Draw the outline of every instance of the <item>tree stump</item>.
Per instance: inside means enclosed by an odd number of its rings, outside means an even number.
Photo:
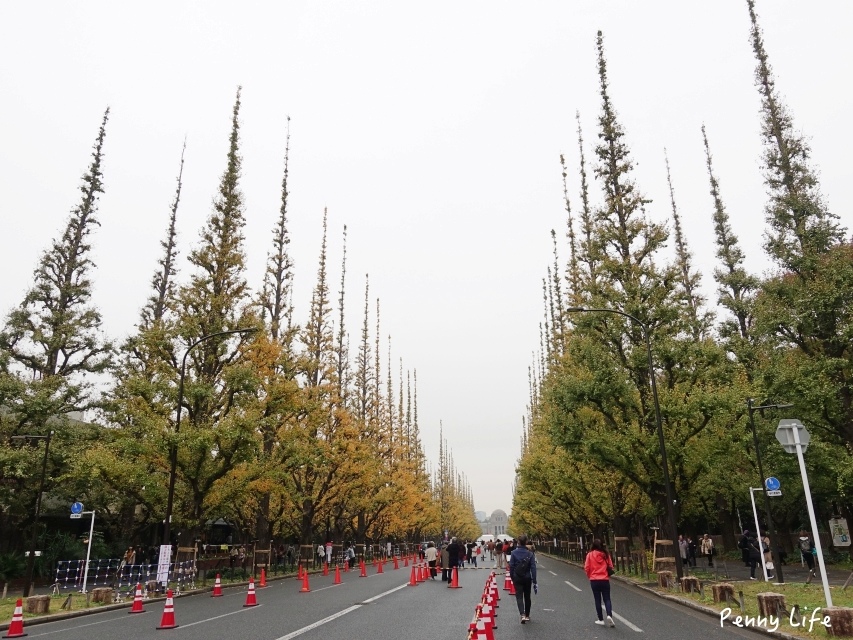
[[[113,599],[113,589],[106,587],[100,587],[92,590],[92,594],[91,601],[95,603],[111,603]]]
[[[681,589],[683,593],[698,593],[700,590],[700,583],[699,579],[694,576],[685,576],[681,578]]]
[[[822,609],[821,613],[828,617],[831,625],[827,630],[828,635],[832,637],[853,637],[853,608],[841,607],[829,607]]]
[[[658,581],[658,585],[663,588],[669,588],[672,582],[672,575],[673,575],[671,571],[657,571]]]
[[[32,614],[40,614],[49,612],[50,599],[50,595],[41,595],[39,596],[31,596],[26,599],[26,612]]]
[[[759,614],[763,616],[777,615],[780,610],[786,610],[785,603],[785,597],[783,594],[768,592],[757,594]]]
[[[712,591],[713,601],[716,603],[725,603],[734,601],[734,588],[732,584],[728,583],[719,583],[712,585]]]

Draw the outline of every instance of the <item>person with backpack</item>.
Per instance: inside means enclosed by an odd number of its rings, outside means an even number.
[[[517,604],[522,624],[530,621],[531,599],[531,588],[537,589],[536,563],[534,553],[527,548],[528,537],[523,534],[518,539],[518,545],[509,556],[509,571],[516,593]]]
[[[756,580],[755,573],[757,567],[761,560],[761,544],[758,538],[750,533],[747,541],[748,565],[750,568],[750,580]]]
[[[815,576],[815,546],[814,542],[809,535],[807,531],[803,529],[800,531],[800,535],[798,539],[798,545],[803,560],[808,567],[811,576]]]
[[[610,576],[613,572],[613,566],[609,555],[606,551],[601,540],[596,538],[593,542],[590,550],[585,559],[584,569],[589,581],[594,596],[597,619],[594,624],[604,626],[615,627],[612,615],[612,607],[610,593]],[[602,613],[601,608],[602,598],[604,602],[606,613],[606,623]]]

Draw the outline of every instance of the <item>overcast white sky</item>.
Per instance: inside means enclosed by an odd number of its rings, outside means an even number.
[[[296,269],[297,318],[304,320],[317,269],[323,207],[329,207],[331,288],[339,289],[342,227],[348,225],[348,326],[356,340],[362,319],[365,273],[370,273],[371,297],[381,298],[383,334],[392,334],[394,358],[417,370],[420,431],[430,460],[437,461],[440,419],[457,465],[472,485],[477,510],[508,510],[528,392],[528,368],[538,347],[543,308],[541,282],[551,258],[550,229],[559,230],[563,258],[567,257],[559,153],[568,154],[571,194],[577,202],[575,111],[580,111],[588,144],[594,144],[599,107],[594,35],[604,30],[613,99],[637,163],[636,180],[652,203],[649,216],[663,221],[670,213],[663,157],[666,146],[685,232],[712,303],[714,256],[712,215],[699,126],[706,124],[725,201],[754,271],[767,268],[761,252],[764,192],[760,171],[759,109],[745,0],[587,0],[513,3],[503,2],[346,2],[330,2],[5,2],[0,5],[0,210],[4,226],[0,256],[0,305],[4,314],[22,299],[41,251],[62,229],[77,193],[104,108],[110,106],[99,230],[94,236],[96,301],[109,334],[119,339],[132,332],[160,251],[184,137],[188,140],[179,224],[182,278],[191,272],[184,261],[206,219],[225,161],[230,114],[237,85],[243,85],[242,144],[249,280],[258,287],[279,205],[287,114],[291,119],[290,226]],[[850,207],[844,196],[850,182],[851,110],[853,3],[846,1],[759,0],[758,7],[778,85],[799,127],[809,136],[829,206],[850,226]]]

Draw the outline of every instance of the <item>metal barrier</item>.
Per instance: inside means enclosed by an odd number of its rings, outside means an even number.
[[[123,565],[121,559],[90,559],[85,583],[87,590],[93,587],[111,587],[117,591],[116,600],[131,595],[136,584],[141,584],[148,587],[157,580],[158,564],[145,564]],[[54,588],[60,590],[82,590],[86,564],[84,560],[58,561],[55,578]],[[189,560],[177,563],[169,563],[169,586],[177,593],[189,589],[194,589],[198,571],[196,561]],[[146,592],[151,590],[147,587]]]

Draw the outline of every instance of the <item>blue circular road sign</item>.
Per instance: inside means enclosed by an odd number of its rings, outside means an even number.
[[[71,505],[71,513],[76,514],[80,514],[83,510],[83,504],[79,502],[76,502]]]
[[[774,477],[768,477],[765,481],[765,485],[766,489],[770,491],[774,491],[779,490],[781,485],[778,479]]]

